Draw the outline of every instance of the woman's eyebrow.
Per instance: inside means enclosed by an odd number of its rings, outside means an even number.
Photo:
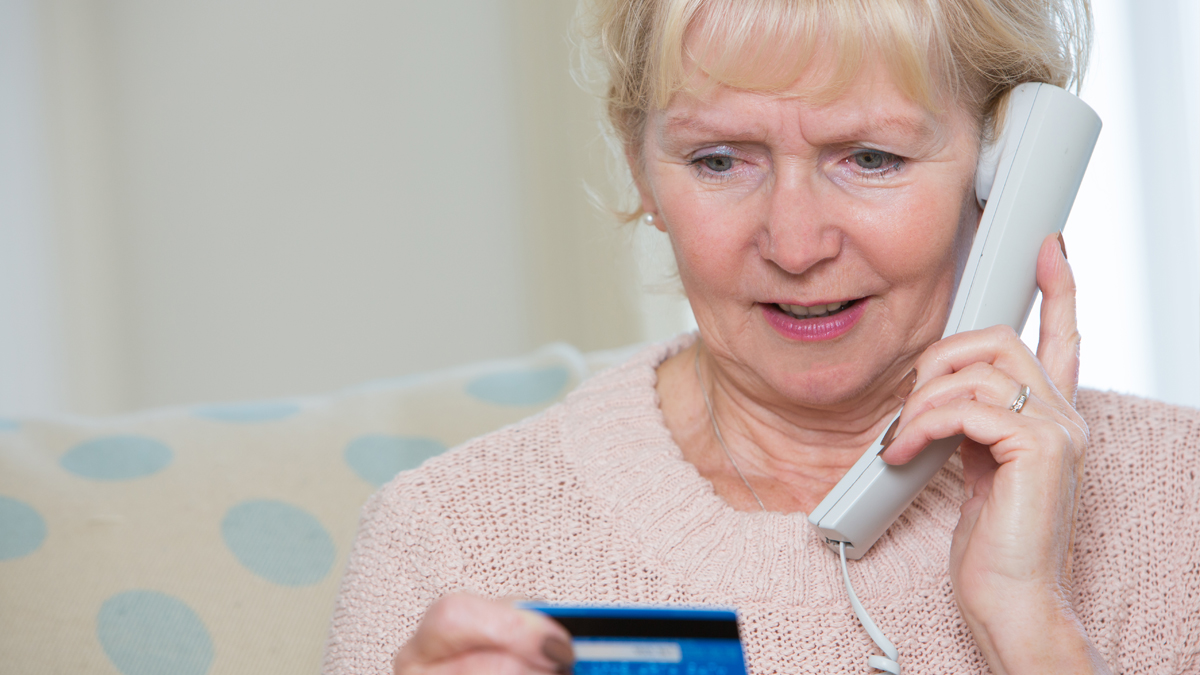
[[[688,115],[675,114],[667,117],[664,126],[667,129],[680,129],[693,130],[697,129],[706,130],[715,130],[712,126],[692,116]]]
[[[688,114],[675,114],[667,117],[662,128],[663,133],[682,132],[689,132],[707,135],[714,135],[729,138],[737,138],[761,135],[761,130],[756,127],[747,128],[740,126],[735,128],[711,123],[703,119]]]
[[[831,129],[826,134],[819,131],[812,136],[818,137],[822,143],[834,143],[847,142],[897,135],[919,142],[931,140],[937,133],[936,126],[929,119],[906,116],[893,116],[889,117],[869,117],[862,119],[862,123],[853,126]]]

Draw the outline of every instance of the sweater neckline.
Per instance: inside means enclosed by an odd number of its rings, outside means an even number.
[[[614,515],[627,536],[636,537],[680,587],[706,588],[715,594],[705,602],[772,603],[785,599],[801,604],[815,598],[836,599],[843,595],[837,558],[808,523],[806,514],[735,510],[716,493],[711,483],[684,457],[664,421],[656,390],[658,365],[695,342],[697,335],[688,334],[648,347],[623,364],[592,378],[569,396],[566,403],[580,414],[569,414],[568,447],[574,449],[584,487]],[[881,593],[889,597],[922,577],[943,579],[947,567],[950,536],[956,524],[962,492],[961,465],[956,455],[870,552],[850,569],[860,596],[865,600]]]

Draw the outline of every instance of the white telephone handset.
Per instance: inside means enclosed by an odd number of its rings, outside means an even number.
[[[970,330],[1006,324],[1021,332],[1036,295],[1036,260],[1043,238],[1063,228],[1102,126],[1099,117],[1087,104],[1061,88],[1037,82],[1015,86],[1010,95],[1003,130],[994,146],[982,151],[976,181],[976,195],[984,210],[943,337]],[[906,465],[890,466],[877,456],[882,450],[882,434],[808,517],[835,551],[840,542],[846,542],[846,558],[861,559],[939,470],[961,442],[962,435],[934,441]]]

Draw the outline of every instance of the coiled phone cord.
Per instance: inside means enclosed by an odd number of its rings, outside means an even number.
[[[871,655],[868,660],[869,666],[893,675],[900,675],[901,670],[898,651],[893,644],[874,623],[861,604],[850,582],[846,560],[845,549],[846,542],[839,542],[839,548],[841,567],[846,588],[853,611],[875,644],[883,651],[885,656]]]

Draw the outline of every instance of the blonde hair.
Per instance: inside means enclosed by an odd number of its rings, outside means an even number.
[[[607,118],[617,144],[636,155],[649,111],[665,108],[672,95],[688,87],[696,70],[706,76],[705,82],[764,92],[781,92],[792,86],[818,50],[836,57],[823,85],[808,93],[817,100],[830,100],[851,82],[868,56],[881,57],[904,93],[930,110],[938,111],[948,102],[964,105],[977,114],[983,136],[990,136],[1007,93],[1017,84],[1034,80],[1077,89],[1085,71],[1092,30],[1089,0],[584,0],[583,29],[591,40],[590,58],[603,71]]]

